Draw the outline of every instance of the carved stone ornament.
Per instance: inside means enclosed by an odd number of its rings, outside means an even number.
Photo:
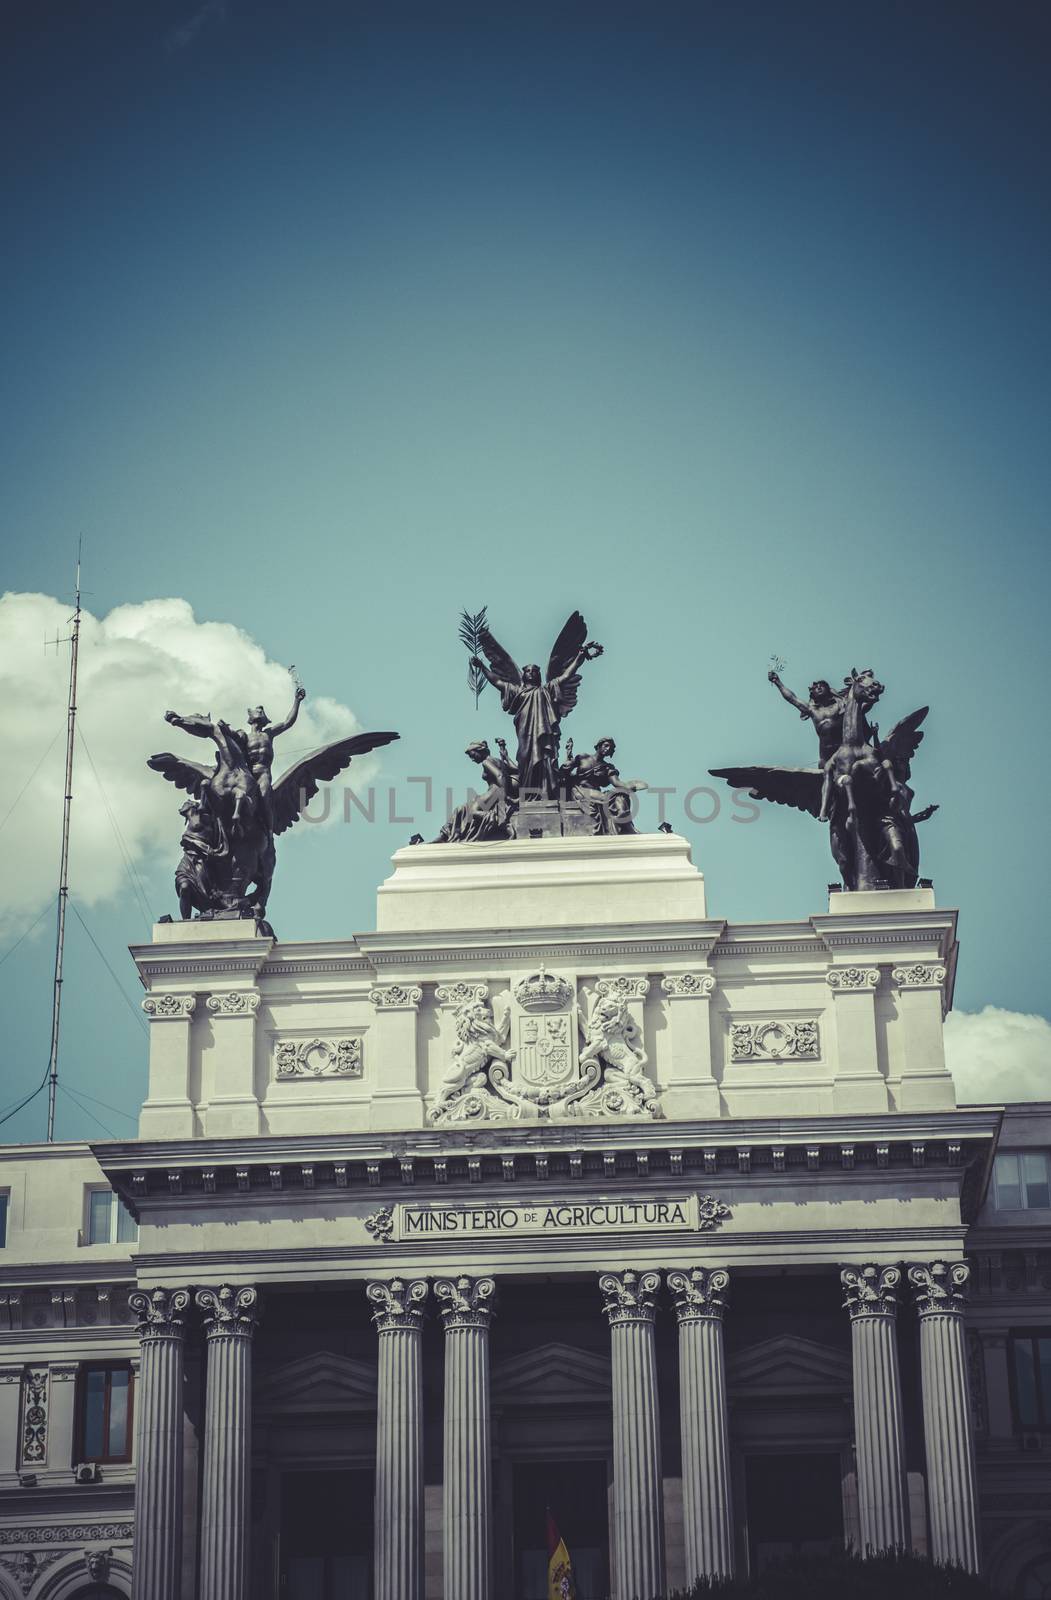
[[[225,993],[218,993],[207,996],[206,1005],[209,1012],[215,1017],[232,1017],[253,1015],[258,1011],[261,997],[257,990],[239,990]]]
[[[454,1008],[484,1000],[487,995],[487,986],[483,983],[472,983],[465,981],[460,981],[450,984],[438,985],[435,990],[435,999],[441,1008]]]
[[[674,1299],[677,1321],[683,1323],[706,1319],[722,1319],[728,1297],[729,1273],[723,1268],[710,1269],[695,1267],[688,1271],[674,1270],[667,1274],[667,1286]]]
[[[917,1312],[921,1317],[937,1314],[962,1314],[966,1289],[970,1278],[970,1267],[965,1261],[950,1262],[940,1261],[912,1264],[908,1268],[908,1280],[912,1289]]]
[[[388,986],[376,986],[370,992],[370,1001],[376,1009],[417,1009],[422,999],[422,990],[419,986],[410,984],[393,984]]]
[[[188,1020],[195,1010],[197,997],[195,994],[163,994],[146,996],[141,1003],[143,1011],[153,1020]]]
[[[698,1231],[713,1231],[718,1228],[721,1223],[732,1218],[732,1212],[729,1206],[712,1195],[698,1196]]]
[[[649,992],[649,978],[644,975],[629,976],[619,975],[615,977],[599,979],[596,985],[596,991],[600,996],[614,995],[626,1000],[643,1000]]]
[[[359,1037],[325,1040],[318,1037],[304,1041],[281,1040],[276,1043],[274,1052],[275,1074],[278,1079],[337,1077],[361,1077],[363,1073],[363,1040]]]
[[[28,1595],[37,1581],[50,1566],[61,1558],[61,1553],[46,1553],[39,1555],[31,1551],[21,1551],[13,1555],[0,1557],[0,1567],[11,1576],[23,1595]]]
[[[0,1527],[0,1546],[53,1544],[60,1543],[84,1543],[90,1540],[111,1540],[115,1542],[131,1541],[134,1526],[131,1522],[113,1523],[93,1523],[89,1522],[67,1523],[49,1522],[25,1526],[11,1525]]]
[[[877,988],[879,981],[879,967],[848,966],[850,967],[832,968],[826,974],[826,983],[835,992],[863,991]]]
[[[944,965],[929,963],[916,963],[893,968],[891,975],[893,983],[900,988],[940,988],[945,982],[947,973]]]
[[[185,1315],[190,1303],[190,1289],[169,1290],[157,1287],[149,1291],[135,1290],[128,1297],[129,1308],[136,1318],[138,1334],[144,1339],[181,1338],[185,1332]]]
[[[537,972],[530,974],[516,983],[513,992],[518,1005],[527,1011],[566,1011],[573,998],[573,989],[569,982],[561,975],[550,973],[542,968]]]
[[[365,1228],[377,1243],[385,1243],[390,1242],[392,1236],[394,1224],[394,1218],[393,1207],[385,1206],[372,1215],[365,1219]]]
[[[496,1285],[491,1277],[472,1277],[462,1273],[454,1279],[438,1279],[433,1286],[445,1331],[459,1328],[488,1327],[492,1312]]]
[[[714,991],[716,982],[715,976],[709,972],[695,973],[669,974],[662,979],[661,986],[663,993],[671,998],[709,998]]]
[[[640,1273],[632,1269],[627,1269],[619,1274],[606,1273],[599,1276],[599,1287],[604,1299],[604,1310],[611,1326],[627,1323],[652,1323],[655,1318],[656,1303],[655,1298],[660,1288],[660,1275],[654,1271]]]
[[[93,1583],[104,1584],[109,1580],[112,1557],[111,1549],[85,1549],[84,1555],[85,1567],[89,1578]]]
[[[731,1056],[734,1061],[767,1060],[818,1059],[820,1052],[819,1029],[816,1020],[790,1021],[772,1019],[759,1022],[741,1022],[731,1024]]]
[[[24,1374],[22,1391],[20,1466],[31,1466],[45,1463],[47,1458],[47,1428],[49,1404],[49,1371],[45,1368],[29,1368]]]
[[[197,1307],[204,1313],[204,1327],[207,1338],[228,1336],[251,1337],[258,1323],[258,1293],[254,1287],[246,1286],[238,1289],[228,1283],[216,1288],[203,1288],[198,1290],[195,1297]]]
[[[901,1281],[901,1272],[898,1266],[868,1264],[858,1267],[848,1266],[841,1269],[841,1283],[845,1296],[844,1305],[852,1320],[866,1316],[894,1316],[897,1306],[897,1291]]]
[[[429,1290],[426,1280],[404,1280],[398,1276],[387,1280],[369,1282],[366,1287],[366,1295],[374,1309],[372,1313],[375,1326],[380,1333],[399,1330],[417,1331],[422,1328],[425,1304]]]

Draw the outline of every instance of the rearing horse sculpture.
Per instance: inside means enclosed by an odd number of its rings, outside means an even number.
[[[830,821],[833,784],[844,792],[847,805],[847,826],[856,827],[857,809],[854,779],[858,773],[865,773],[873,782],[885,777],[892,795],[897,791],[898,783],[891,764],[877,754],[878,727],[869,725],[867,714],[880,698],[884,689],[870,669],[857,670],[852,668],[844,686],[841,702],[843,714],[841,744],[824,765],[824,778],[821,809],[818,820]]]

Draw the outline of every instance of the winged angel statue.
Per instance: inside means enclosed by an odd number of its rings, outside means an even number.
[[[298,761],[275,783],[272,776],[275,738],[293,726],[306,691],[298,687],[292,709],[285,721],[273,725],[262,706],[248,709],[248,731],[236,730],[209,715],[165,713],[165,721],[196,737],[213,740],[217,751],[212,768],[166,751],[151,757],[146,765],[192,797],[179,808],[185,824],[181,842],[183,853],[175,875],[181,917],[188,921],[195,910],[202,919],[249,917],[264,920],[276,859],[275,838],[297,822],[321,783],[331,781],[357,756],[399,739],[396,732],[362,733],[326,745]]]
[[[832,691],[824,679],[811,685],[809,702],[803,702],[785,688],[774,671],[767,676],[784,698],[815,726],[819,742],[819,764],[807,767],[742,767],[711,769],[712,775],[723,778],[733,787],[747,790],[751,797],[791,806],[829,823],[831,848],[846,890],[916,886],[919,869],[918,824],[929,819],[938,806],[912,811],[911,763],[924,736],[921,726],[930,708],[922,707],[901,720],[884,739],[869,715],[884,691],[871,669],[852,669],[839,692]]]

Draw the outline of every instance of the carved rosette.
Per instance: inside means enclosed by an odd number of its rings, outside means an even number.
[[[181,1339],[185,1332],[185,1315],[190,1303],[190,1289],[170,1290],[158,1287],[149,1291],[135,1290],[128,1297],[129,1308],[136,1318],[137,1331],[141,1339]]]
[[[483,983],[472,983],[465,981],[459,981],[452,984],[438,985],[435,990],[435,998],[439,1006],[445,1009],[456,1008],[486,1000],[488,993],[487,985]]]
[[[215,1017],[253,1016],[258,1012],[261,995],[255,990],[225,992],[209,995],[206,1001],[207,1010]]]
[[[385,1243],[390,1242],[392,1236],[394,1224],[394,1214],[392,1206],[384,1206],[375,1213],[365,1219],[364,1225],[367,1231],[377,1243]]]
[[[899,988],[913,989],[922,988],[941,988],[945,983],[947,970],[944,965],[932,963],[915,963],[893,968],[891,975],[893,983]]]
[[[648,976],[643,975],[629,976],[624,974],[613,977],[599,979],[596,985],[596,993],[601,996],[612,995],[628,1001],[644,999],[648,994],[650,985]]]
[[[462,1273],[454,1279],[438,1279],[434,1285],[434,1292],[445,1329],[488,1327],[491,1318],[496,1286],[492,1277],[472,1277]]]
[[[599,1287],[604,1299],[604,1307],[610,1326],[632,1323],[653,1323],[655,1319],[656,1296],[660,1288],[660,1275],[654,1271],[640,1273],[631,1268],[618,1274],[608,1273],[599,1276]]]
[[[759,1022],[743,1022],[731,1024],[731,1056],[734,1061],[816,1059],[820,1052],[818,1024],[815,1020],[797,1021],[770,1020]]]
[[[361,1037],[350,1037],[334,1040],[325,1040],[318,1037],[303,1041],[281,1040],[276,1043],[274,1053],[276,1077],[280,1079],[313,1079],[327,1077],[361,1077],[363,1073],[363,1045]]]
[[[258,1291],[252,1286],[238,1288],[225,1283],[217,1288],[203,1288],[198,1290],[195,1297],[196,1305],[204,1314],[204,1327],[207,1338],[234,1337],[251,1338],[258,1324]]]
[[[732,1211],[728,1205],[709,1194],[698,1197],[698,1231],[713,1231],[719,1227],[721,1223],[732,1218]]]
[[[148,995],[141,1002],[142,1009],[152,1021],[175,1020],[188,1020],[192,1015],[196,1007],[197,995],[191,994],[174,994]]]
[[[369,996],[371,1002],[377,1010],[417,1009],[422,999],[422,990],[419,986],[411,984],[394,984],[373,987]]]
[[[689,1270],[675,1270],[668,1272],[666,1280],[668,1288],[673,1297],[677,1321],[680,1324],[705,1319],[722,1319],[728,1301],[729,1272],[721,1268],[708,1269],[697,1266]]]
[[[372,1316],[379,1333],[402,1330],[419,1331],[423,1325],[425,1305],[429,1290],[426,1280],[404,1280],[398,1276],[387,1280],[372,1281],[366,1285],[366,1296],[373,1307]]]
[[[963,1315],[965,1294],[970,1277],[970,1267],[965,1261],[950,1262],[939,1261],[911,1264],[908,1268],[908,1280],[913,1292],[914,1302],[918,1314],[921,1318],[939,1314]]]
[[[709,998],[714,991],[716,983],[715,976],[708,972],[693,973],[688,972],[677,974],[669,974],[662,979],[661,984],[662,992],[671,998]]]
[[[863,966],[847,966],[830,969],[826,974],[826,982],[833,992],[863,992],[867,990],[875,990],[879,983],[880,971],[879,967]]]
[[[895,1316],[897,1307],[897,1290],[901,1281],[901,1272],[898,1266],[867,1264],[859,1267],[847,1266],[841,1270],[841,1283],[845,1296],[844,1304],[851,1320],[868,1316]]]

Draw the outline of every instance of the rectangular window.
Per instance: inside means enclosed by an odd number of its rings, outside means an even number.
[[[137,1225],[122,1201],[111,1190],[91,1189],[88,1198],[88,1217],[87,1240],[88,1244],[105,1244],[133,1242],[137,1239]]]
[[[1051,1430],[1051,1329],[1017,1331],[1012,1333],[1010,1338],[1015,1417],[1019,1430]]]
[[[1045,1150],[1027,1151],[1003,1151],[996,1155],[994,1165],[994,1205],[997,1210],[1051,1209],[1051,1160]]]
[[[7,1245],[7,1229],[9,1196],[7,1192],[0,1192],[0,1249]]]
[[[129,1366],[87,1366],[81,1372],[78,1399],[77,1434],[77,1458],[79,1462],[122,1463],[131,1460],[133,1377]]]

